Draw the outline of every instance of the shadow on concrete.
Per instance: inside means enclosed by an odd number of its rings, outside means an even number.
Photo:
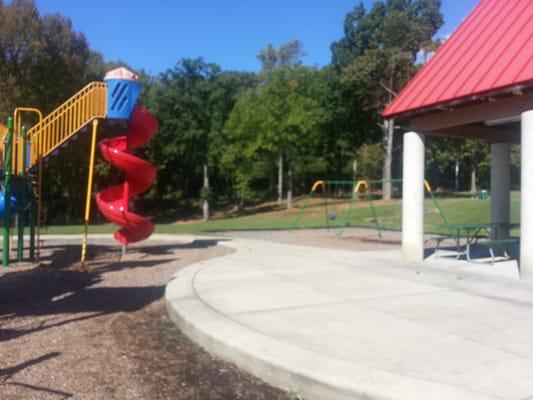
[[[223,242],[230,241],[230,239],[196,239],[189,243],[175,244],[171,246],[165,245],[159,245],[142,248],[142,252],[146,254],[153,255],[157,255],[172,254],[173,250],[182,249],[204,249],[215,246],[219,243]]]
[[[360,242],[375,243],[385,244],[394,245],[401,245],[401,240],[395,240],[379,238],[380,237],[376,238],[366,237],[368,238],[359,238]]]

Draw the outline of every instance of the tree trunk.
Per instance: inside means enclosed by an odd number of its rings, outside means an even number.
[[[459,160],[457,157],[455,160],[455,191],[458,192],[459,190],[459,170],[460,172]]]
[[[357,177],[357,160],[355,157],[352,164],[352,172],[353,170],[352,176],[352,180],[356,181],[355,180]]]
[[[477,192],[476,172],[476,166],[475,162],[472,162],[471,177],[471,186],[470,190],[472,195],[475,195]]]
[[[209,189],[209,180],[208,167],[207,162],[204,162],[203,167],[203,181],[204,195],[207,193],[207,189]],[[203,200],[203,222],[207,222],[209,219],[209,203],[208,199],[204,197]]]
[[[287,196],[287,207],[288,209],[292,208],[292,202],[293,182],[293,174],[292,167],[290,159],[288,159],[288,168],[287,172],[288,176],[287,185],[288,183]]]
[[[283,190],[283,156],[280,152],[278,162],[278,195],[277,204],[280,205],[282,204]]]
[[[390,119],[384,121],[382,129],[383,129],[383,141],[384,151],[383,172],[382,177],[383,181],[382,185],[383,195],[383,200],[391,200],[391,190],[392,186],[391,179],[392,157],[393,142],[394,126],[394,119]]]
[[[477,192],[476,171],[477,173],[476,158],[476,150],[475,145],[472,141],[471,144],[471,178],[470,187],[471,195],[474,196]]]

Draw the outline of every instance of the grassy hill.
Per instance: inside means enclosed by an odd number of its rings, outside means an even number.
[[[350,206],[348,201],[340,199],[310,199],[306,205],[304,197],[295,200],[293,209],[288,210],[271,204],[265,204],[242,211],[215,215],[207,224],[197,219],[156,224],[156,233],[179,233],[206,234],[218,231],[235,230],[261,230],[326,227],[359,226],[376,226],[376,219],[382,227],[389,229],[401,229],[401,200],[382,201],[354,200]],[[440,209],[449,223],[477,223],[490,221],[490,200],[481,200],[465,196],[459,196],[438,198],[436,204],[430,197],[425,200],[425,232],[439,232],[438,225],[444,223]],[[82,233],[82,227],[74,224],[64,226],[53,226],[43,229],[42,233]],[[511,198],[511,222],[519,222],[519,192],[513,192]],[[116,228],[112,224],[91,225],[90,232],[95,233],[113,232]]]

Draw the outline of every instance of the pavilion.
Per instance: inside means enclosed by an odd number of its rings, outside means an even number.
[[[491,221],[495,223],[510,223],[510,144],[521,144],[520,273],[522,278],[533,279],[533,2],[529,0],[482,0],[443,45],[382,113],[382,117],[399,119],[408,131],[403,136],[403,182],[402,249],[404,257],[407,261],[422,262],[424,257],[424,135],[482,139],[491,142]]]

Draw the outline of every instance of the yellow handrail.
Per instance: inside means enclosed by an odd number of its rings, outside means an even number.
[[[29,162],[29,168],[33,167],[41,160],[50,154],[64,143],[86,125],[96,118],[105,118],[107,110],[107,84],[102,82],[94,82],[89,84],[53,111],[28,131],[28,139],[31,144],[31,148]]]

